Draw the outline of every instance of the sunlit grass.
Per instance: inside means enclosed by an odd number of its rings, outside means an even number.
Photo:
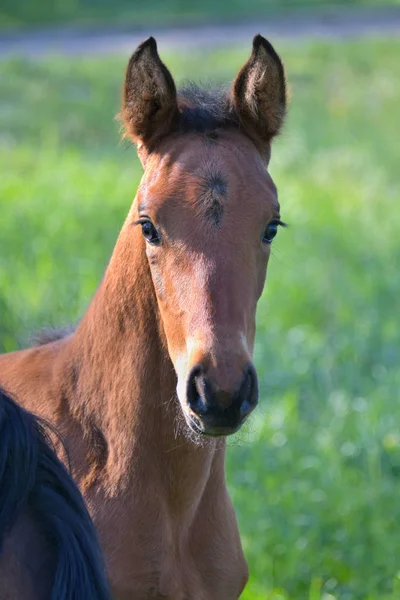
[[[250,428],[232,442],[228,455],[228,476],[252,576],[244,600],[394,600],[400,598],[400,411],[399,270],[400,260],[399,151],[400,43],[396,41],[342,42],[277,46],[287,65],[293,98],[290,116],[283,136],[276,142],[270,170],[279,188],[283,219],[290,224],[274,244],[267,285],[259,310],[256,357],[261,383],[261,404]],[[17,61],[1,62],[0,137],[0,232],[0,348],[10,350],[26,340],[30,332],[45,324],[62,324],[79,319],[97,285],[141,176],[134,149],[120,145],[116,121],[125,59],[49,59],[40,64]],[[167,56],[165,61],[179,78],[195,73],[197,79],[230,80],[245,57],[245,52],[228,48],[209,55]]]

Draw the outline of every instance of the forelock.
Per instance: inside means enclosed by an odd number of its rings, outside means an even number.
[[[232,127],[238,127],[239,123],[237,115],[234,109],[229,91],[225,88],[201,88],[192,82],[188,82],[178,90],[178,101],[180,116],[180,128],[182,132],[191,132],[208,133],[220,128]]]

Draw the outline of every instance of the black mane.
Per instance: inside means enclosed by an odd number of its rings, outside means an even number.
[[[27,510],[37,523],[49,546],[56,564],[51,595],[51,600],[111,600],[105,575],[102,556],[94,527],[79,490],[51,447],[47,431],[49,427],[41,420],[24,410],[0,390],[0,561],[3,542],[23,511]]]

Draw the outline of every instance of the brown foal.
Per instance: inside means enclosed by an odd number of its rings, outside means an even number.
[[[264,285],[271,242],[281,224],[276,189],[267,171],[272,138],[279,132],[287,108],[283,65],[269,42],[256,35],[251,56],[240,71],[230,92],[202,90],[192,85],[177,92],[173,78],[158,56],[155,39],[150,38],[135,51],[127,67],[121,115],[127,135],[136,143],[145,172],[100,287],[75,332],[22,351],[0,357],[0,383],[18,398],[23,406],[52,422],[61,432],[70,451],[74,475],[83,492],[97,528],[106,558],[114,597],[120,600],[168,599],[173,600],[233,600],[239,597],[249,577],[234,512],[225,484],[225,436],[237,431],[258,402],[257,379],[252,362],[256,305]]]

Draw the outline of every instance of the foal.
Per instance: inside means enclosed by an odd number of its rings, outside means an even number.
[[[81,496],[73,481],[48,444],[43,424],[21,408],[0,391],[0,600],[110,600],[102,558],[94,528]]]
[[[271,141],[281,128],[286,108],[285,78],[282,63],[270,43],[260,36],[254,37],[252,55],[239,73],[229,93],[204,91],[192,85],[177,92],[172,76],[160,59],[153,37],[141,44],[128,62],[121,115],[127,136],[135,142],[145,172],[100,287],[75,332],[36,347],[1,357],[0,380],[21,399],[22,404],[55,424],[67,442],[76,478],[84,494],[98,530],[107,561],[114,597],[120,600],[168,599],[173,600],[234,600],[240,596],[248,577],[235,516],[225,483],[225,436],[237,431],[258,402],[257,377],[252,363],[256,305],[263,289],[271,243],[281,224],[276,189],[266,169],[270,158]]]

